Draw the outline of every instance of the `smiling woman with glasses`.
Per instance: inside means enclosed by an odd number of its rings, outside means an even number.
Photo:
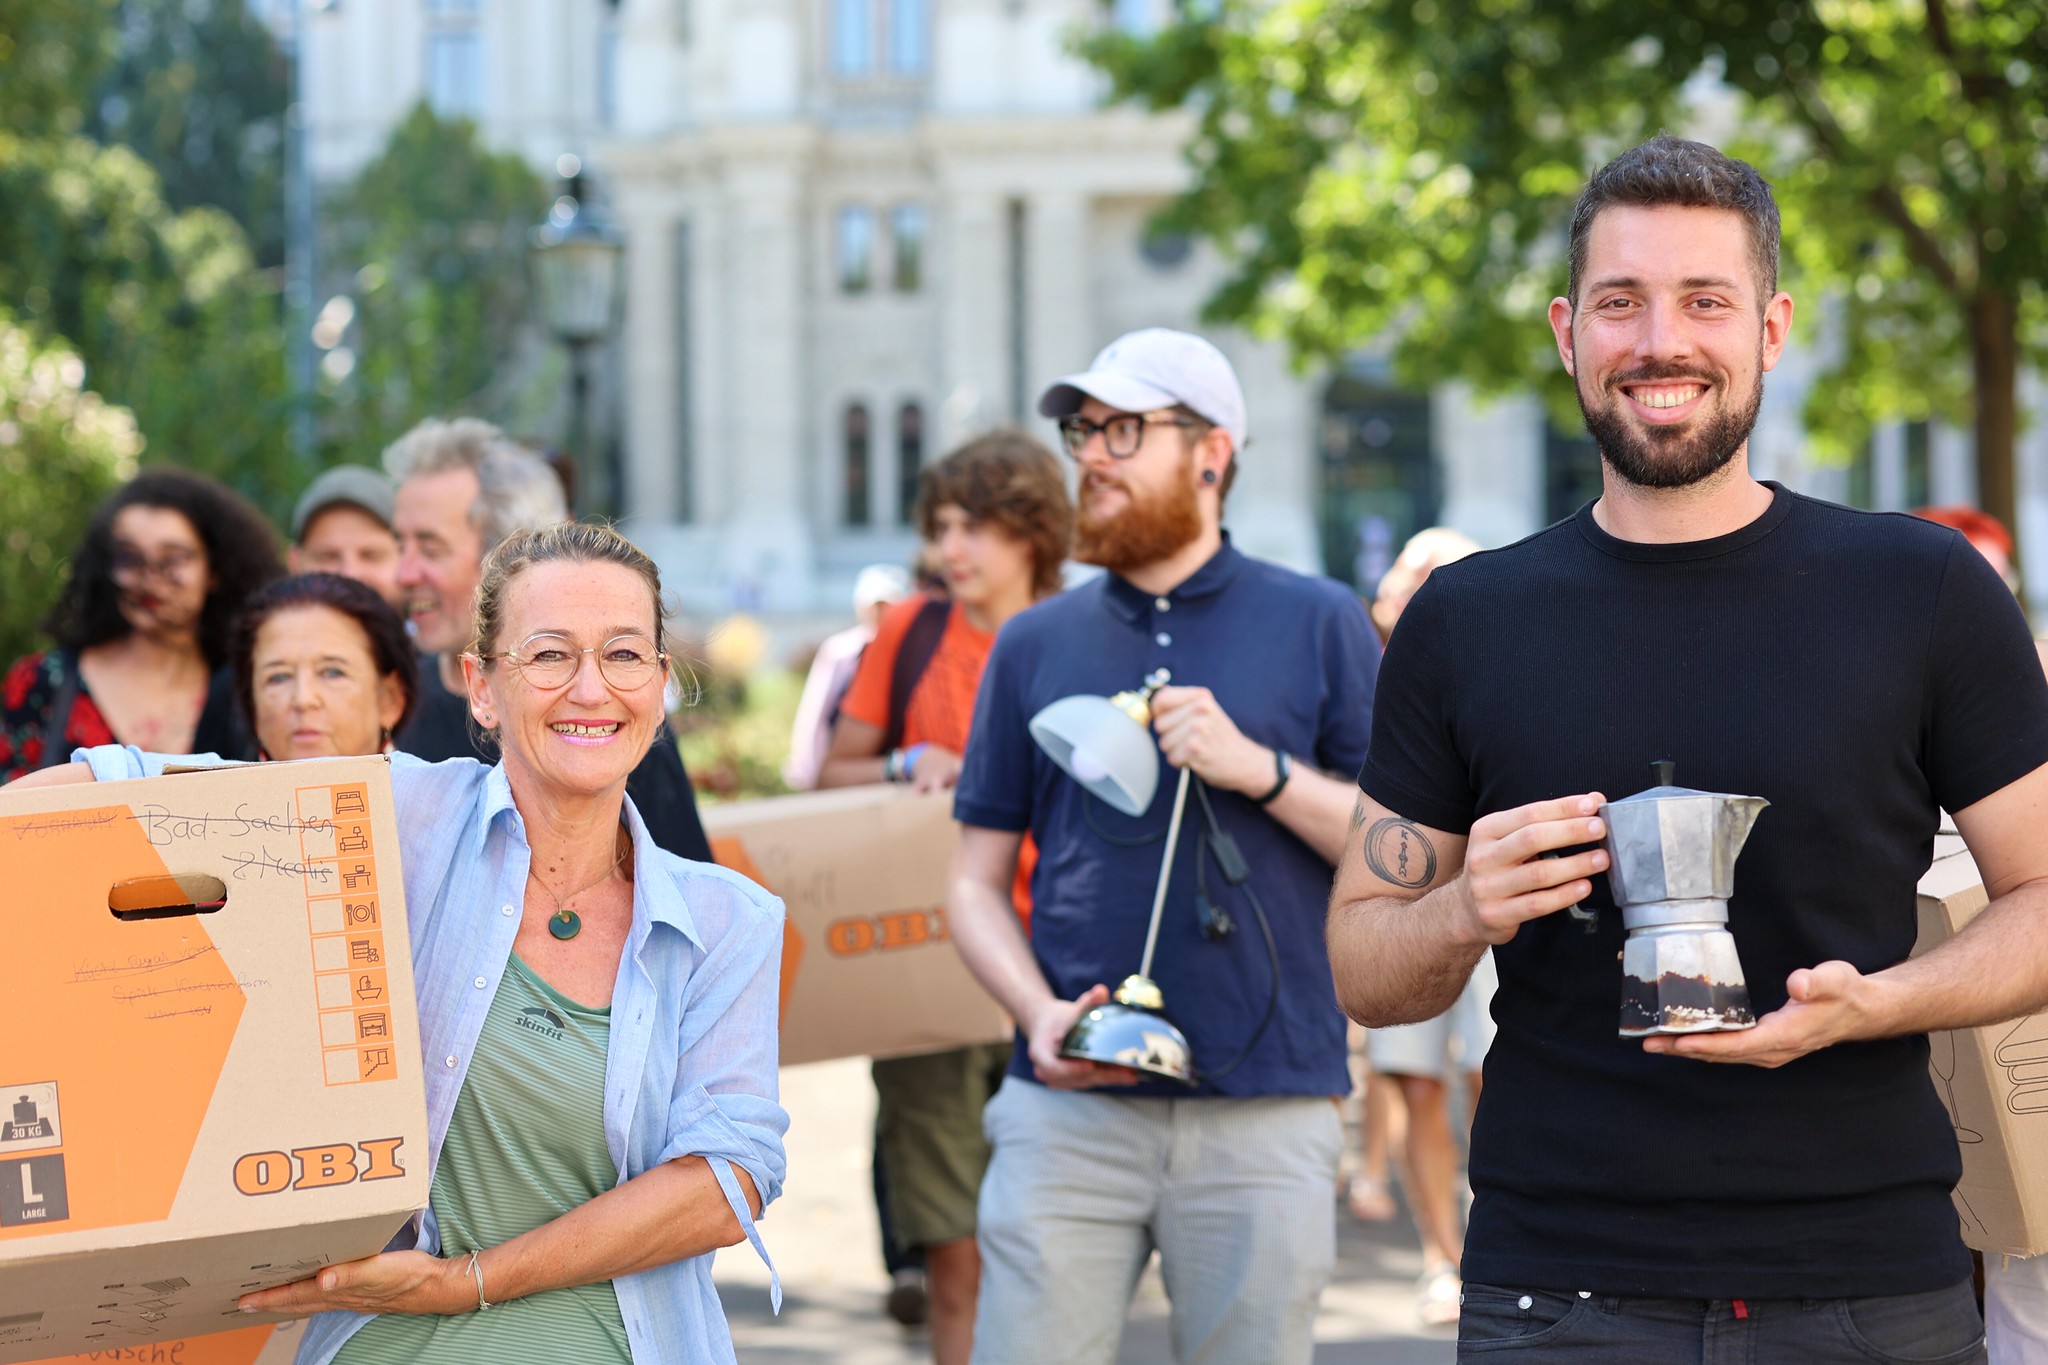
[[[303,1365],[533,1359],[675,1365],[735,1359],[710,1272],[715,1250],[749,1240],[765,1258],[754,1220],[782,1187],[787,1116],[776,1100],[782,903],[743,877],[660,849],[626,792],[627,777],[662,734],[667,657],[658,571],[642,552],[606,527],[565,523],[512,535],[484,560],[463,667],[471,716],[502,752],[494,767],[463,756],[432,765],[401,752],[390,758],[427,1073],[429,1208],[403,1246],[242,1300],[250,1311],[313,1315],[296,1356]],[[108,745],[30,783],[161,773],[164,757]]]
[[[72,560],[68,580],[42,627],[56,647],[18,660],[0,685],[0,781],[67,760],[74,746],[121,741],[161,752],[189,752],[212,672],[228,660],[230,623],[250,593],[282,574],[277,537],[254,507],[220,484],[185,470],[160,466],[142,471],[99,506]]]

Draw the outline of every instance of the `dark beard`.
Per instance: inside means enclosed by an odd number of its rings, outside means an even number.
[[[1099,520],[1090,517],[1084,493],[1074,532],[1074,558],[1123,575],[1167,558],[1195,540],[1201,532],[1199,505],[1191,480],[1174,477],[1159,495],[1146,495],[1125,483],[1129,504],[1115,516]],[[1192,473],[1191,452],[1182,473]]]
[[[1610,405],[1598,411],[1590,407],[1578,385],[1573,385],[1586,430],[1600,450],[1604,462],[1625,482],[1641,488],[1671,489],[1692,486],[1723,470],[1748,439],[1759,417],[1763,389],[1760,346],[1758,374],[1745,408],[1721,408],[1696,430],[1633,427],[1620,415],[1620,383],[1650,380],[1699,380],[1703,377],[1675,367],[1645,366],[1617,377],[1609,383]]]

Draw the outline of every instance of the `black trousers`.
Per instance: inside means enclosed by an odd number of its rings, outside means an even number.
[[[1568,1362],[1572,1365],[1911,1365],[1981,1365],[1986,1359],[1984,1327],[1969,1280],[1946,1289],[1915,1294],[1824,1300],[1706,1300],[1631,1298],[1465,1283],[1459,1326],[1459,1362]]]

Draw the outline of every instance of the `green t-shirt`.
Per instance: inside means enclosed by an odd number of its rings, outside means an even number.
[[[578,1005],[550,987],[514,954],[495,995],[450,1122],[430,1194],[445,1256],[466,1258],[471,1249],[487,1249],[548,1222],[615,1186],[618,1175],[605,1141],[602,1104],[611,1011]],[[350,1338],[335,1358],[335,1365],[466,1365],[532,1358],[538,1345],[555,1365],[617,1365],[633,1358],[615,1292],[609,1281],[505,1301],[483,1312],[448,1316],[378,1315]]]

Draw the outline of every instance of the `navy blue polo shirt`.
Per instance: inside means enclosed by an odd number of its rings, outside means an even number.
[[[1158,789],[1147,814],[1134,820],[1088,794],[1035,746],[1026,725],[1044,705],[1073,694],[1107,695],[1139,687],[1153,669],[1168,668],[1175,685],[1207,687],[1247,737],[1347,778],[1360,770],[1367,750],[1379,649],[1361,603],[1346,587],[1241,555],[1227,542],[1181,586],[1159,598],[1110,573],[1034,606],[1005,623],[985,667],[955,802],[955,818],[966,825],[1034,834],[1040,854],[1032,885],[1031,941],[1038,964],[1055,995],[1072,1000],[1099,982],[1114,987],[1138,969],[1178,773],[1160,757]],[[1323,938],[1332,866],[1248,797],[1215,789],[1210,795],[1218,821],[1243,850],[1278,946],[1281,982],[1273,1021],[1240,1067],[1192,1093],[1236,1096],[1348,1094],[1344,1019],[1337,1006]],[[1201,815],[1191,792],[1152,967],[1170,1015],[1188,1036],[1198,1070],[1224,1067],[1250,1040],[1274,993],[1272,969],[1251,908],[1209,863],[1209,891],[1239,927],[1221,943],[1202,937],[1194,901]],[[1149,1081],[1116,1093],[1181,1097],[1191,1093],[1175,1082]],[[1035,1079],[1020,1034],[1009,1072]]]

